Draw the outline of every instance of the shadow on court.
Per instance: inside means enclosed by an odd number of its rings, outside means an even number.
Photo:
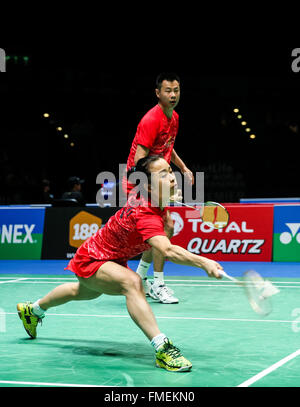
[[[127,343],[108,341],[66,338],[46,338],[44,337],[35,339],[27,338],[22,338],[17,342],[20,344],[28,342],[35,345],[45,347],[52,347],[62,351],[65,353],[67,351],[76,355],[83,355],[101,357],[118,357],[131,360],[138,359],[149,360],[153,361],[154,357],[154,352],[148,344],[134,343],[127,344]]]

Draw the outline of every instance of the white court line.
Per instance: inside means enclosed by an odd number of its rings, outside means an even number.
[[[156,319],[182,320],[197,320],[220,321],[225,321],[248,322],[256,322],[279,323],[291,323],[295,321],[289,320],[275,320],[259,319],[225,318],[220,318],[198,317],[188,317],[178,316],[174,317],[166,316],[156,316]],[[79,317],[85,317],[108,318],[130,318],[130,315],[115,315],[93,314],[73,314],[59,313],[61,314],[55,313],[47,313],[46,316],[57,316],[74,317],[78,318]],[[2,314],[9,315],[16,315],[16,313],[10,312],[6,312]]]
[[[231,281],[221,280],[210,280],[212,279],[206,280],[197,279],[199,280],[193,280],[183,279],[185,280],[176,279],[168,280],[170,279],[165,279],[166,282],[183,282],[187,283],[192,282],[196,282],[204,284],[206,283],[218,285],[221,284],[232,284],[232,282]],[[291,284],[300,285],[300,281],[296,282],[290,281],[275,281],[267,279],[265,279],[271,281],[272,284]]]
[[[9,283],[29,284],[59,284],[63,282],[61,281],[20,281],[21,279],[17,280],[12,280],[1,282],[0,283],[0,284]],[[168,284],[168,286],[174,286],[197,287],[217,287],[216,286],[217,285],[209,284]],[[235,284],[231,283],[231,285],[223,285],[221,284],[217,286],[218,287],[229,287],[240,288]],[[300,288],[300,287],[292,287],[295,288]],[[76,280],[73,281],[76,282]]]
[[[169,282],[168,286],[181,286],[200,287],[216,287],[216,285],[212,284],[170,284]],[[217,287],[231,287],[240,288],[237,284],[233,284],[231,281],[229,285],[218,284]],[[285,288],[294,288],[299,289],[300,287],[300,286],[280,286],[280,283],[276,284],[276,287]],[[255,284],[249,284],[249,286],[255,286]]]
[[[300,355],[300,349],[298,349],[298,350],[284,358],[279,361],[268,368],[262,371],[256,375],[237,386],[238,387],[247,387],[274,371],[289,361]]]
[[[117,387],[115,386],[93,385],[74,384],[58,383],[36,382],[16,381],[8,381],[0,380],[0,384],[8,384],[27,385],[46,386],[52,386],[71,387]]]
[[[28,278],[21,278],[19,279],[11,280],[0,282],[0,284],[8,283],[17,284],[59,284],[65,282],[75,282],[78,280],[52,281],[40,281],[33,279],[35,281],[26,281],[30,279]],[[214,287],[214,288],[218,287],[235,288],[240,289],[240,288],[237,284],[230,282],[228,283],[230,284],[208,284],[204,282],[205,283],[195,284],[176,284],[168,283],[168,286],[185,287]],[[280,284],[276,284],[275,287],[280,288],[289,288],[300,289],[300,286],[287,286],[289,285],[281,286]]]
[[[72,280],[77,281],[77,279],[72,277],[68,277],[62,278],[56,277],[50,278],[52,277],[27,277],[23,279],[32,280],[64,280]],[[11,279],[11,277],[0,277],[0,279]]]
[[[0,284],[10,283],[14,283],[18,282],[22,280],[26,280],[26,278],[18,278],[18,279],[3,281],[0,282]]]
[[[207,280],[202,280],[201,278],[196,280],[182,279],[165,279],[166,282],[171,282],[169,283],[178,282],[191,283],[193,282],[201,284],[208,284],[219,285],[224,284],[229,285],[233,283],[231,281],[221,280],[215,280],[211,279]],[[9,280],[13,281],[22,280],[37,280],[35,281],[45,280],[64,281],[79,281],[75,278],[71,277],[33,277],[17,278],[19,279],[14,278],[14,280],[11,280],[11,277],[0,277],[0,280]],[[274,284],[286,284],[299,285],[300,287],[300,280],[299,282],[289,281],[273,281],[269,280]]]
[[[231,281],[217,280],[210,280],[212,279],[206,280],[200,280],[202,279],[194,280],[189,280],[185,279],[185,280],[178,279],[174,279],[168,280],[170,279],[165,279],[165,281],[170,283],[167,285],[177,285],[171,283],[176,282],[181,282],[188,283],[195,282],[200,284],[209,285],[214,285],[221,286],[224,284],[234,286]],[[292,281],[277,281],[269,280],[267,277],[266,280],[271,281],[272,284],[280,285],[281,284],[288,284],[295,285],[295,288],[300,288],[300,281],[296,282]]]
[[[25,281],[11,280],[13,281],[1,282],[0,283],[0,284],[9,283],[26,284],[61,284],[64,282],[60,281]]]

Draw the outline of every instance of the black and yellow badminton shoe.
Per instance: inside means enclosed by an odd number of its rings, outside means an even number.
[[[167,340],[163,346],[156,352],[156,366],[165,369],[169,371],[176,372],[190,371],[192,367],[192,363],[183,356],[178,348],[174,346],[170,340]]]
[[[25,329],[27,333],[32,339],[36,338],[37,334],[36,329],[39,322],[40,322],[41,324],[42,320],[41,318],[36,316],[33,312],[33,306],[31,302],[27,302],[23,303],[18,303],[17,305],[17,309],[19,317],[22,321]]]

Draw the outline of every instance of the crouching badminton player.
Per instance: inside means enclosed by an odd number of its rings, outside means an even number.
[[[171,371],[189,371],[193,364],[183,356],[180,351],[165,334],[160,331],[151,308],[146,299],[140,276],[127,267],[127,260],[152,247],[157,249],[168,259],[174,263],[203,268],[210,277],[221,278],[219,271],[223,268],[215,261],[193,254],[178,246],[171,244],[164,231],[164,218],[167,214],[166,206],[177,185],[169,163],[159,156],[141,158],[137,163],[136,170],[146,175],[149,182],[144,183],[141,194],[131,193],[125,206],[115,213],[102,229],[84,242],[66,268],[75,273],[78,282],[62,284],[34,303],[30,302],[18,303],[17,308],[19,316],[23,323],[25,329],[31,338],[35,338],[37,325],[45,315],[46,310],[73,301],[94,299],[103,294],[110,295],[125,295],[128,314],[150,341],[155,350],[156,366]],[[165,191],[169,191],[168,196],[164,196]]]

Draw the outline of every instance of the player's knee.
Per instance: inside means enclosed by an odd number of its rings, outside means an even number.
[[[72,283],[70,286],[70,292],[71,296],[75,298],[79,295],[79,291],[80,285],[79,283]]]
[[[129,292],[139,292],[143,291],[142,281],[139,275],[135,273],[132,273],[128,279],[126,283],[127,289],[126,291]]]

